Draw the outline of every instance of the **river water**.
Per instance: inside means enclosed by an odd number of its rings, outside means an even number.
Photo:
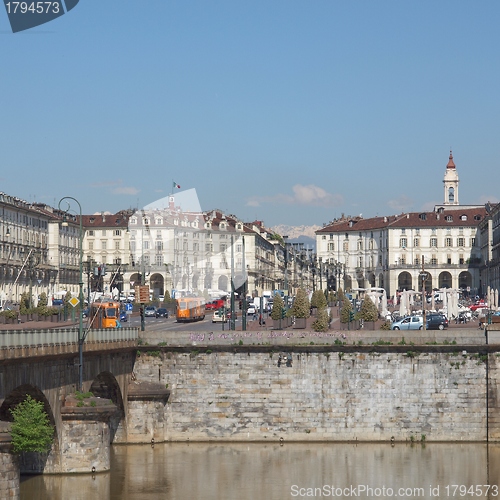
[[[468,444],[375,444],[257,443],[242,444],[168,443],[154,445],[112,445],[111,472],[93,475],[58,475],[22,476],[21,499],[77,500],[81,499],[118,500],[250,500],[308,498],[419,498],[423,499],[448,498],[500,498],[500,445]]]

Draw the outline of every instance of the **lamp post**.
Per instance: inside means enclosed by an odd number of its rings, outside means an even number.
[[[59,202],[58,207],[61,211],[61,203],[65,202],[67,206],[65,210],[63,210],[64,214],[64,218],[62,224],[64,226],[68,226],[68,223],[66,219],[66,214],[68,214],[71,207],[71,201],[73,201],[79,206],[79,301],[80,305],[79,314],[78,342],[79,364],[78,391],[82,392],[83,382],[83,344],[85,340],[83,329],[83,306],[84,302],[83,289],[83,235],[82,212],[81,204],[74,197],[63,197]]]

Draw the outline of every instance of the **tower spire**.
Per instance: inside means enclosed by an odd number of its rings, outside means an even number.
[[[449,161],[447,165],[447,168],[449,169],[453,168],[454,170],[456,167],[453,160],[452,150],[450,149]]]

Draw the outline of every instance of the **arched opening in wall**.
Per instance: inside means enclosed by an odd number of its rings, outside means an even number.
[[[464,297],[468,297],[472,288],[472,277],[469,271],[464,271],[460,273],[459,278],[459,287],[461,290]]]
[[[412,288],[412,278],[410,274],[411,273],[405,272],[400,273],[398,277],[398,291],[409,290],[413,289]]]
[[[192,281],[192,285],[193,291],[195,291],[199,289],[199,286],[200,276],[199,272],[195,272],[193,275]]]
[[[155,273],[150,276],[150,291],[153,292],[153,297],[157,298],[160,295],[164,295],[164,277],[160,274],[159,273]]]
[[[223,275],[221,275],[218,280],[218,289],[224,291],[228,291],[228,283],[229,281],[227,276]]]
[[[378,285],[379,288],[385,288],[384,285],[384,276],[381,272],[381,274],[379,274]]]
[[[31,396],[35,400],[43,403],[44,411],[47,413],[50,424],[54,429],[54,439],[49,452],[25,452],[20,454],[19,461],[21,473],[32,474],[42,473],[46,470],[48,462],[51,462],[50,469],[52,470],[57,469],[60,462],[60,452],[58,431],[51,406],[44,394],[38,387],[26,384],[17,387],[10,392],[5,399],[0,407],[0,420],[5,421],[12,422],[13,418],[10,410],[26,399],[27,395]]]
[[[187,290],[188,284],[188,279],[186,274],[185,273],[182,277],[181,284],[181,289],[183,290]]]
[[[133,273],[130,277],[129,284],[130,282],[130,289],[132,289],[133,290],[135,286],[139,286],[141,283],[141,277],[139,273]]]
[[[452,286],[452,277],[450,273],[446,271],[440,273],[439,277],[438,286],[440,288],[451,288]]]
[[[433,280],[431,275],[429,274],[428,273],[428,277],[425,281],[425,290],[426,294],[432,294],[433,286]]]
[[[344,288],[345,286],[344,292],[346,292],[352,290],[352,280],[351,276],[346,274],[345,276],[344,274]]]
[[[204,281],[204,289],[206,289],[207,290],[212,288],[212,280],[213,274],[209,273],[208,272],[205,276]]]
[[[117,407],[117,412],[111,418],[109,422],[110,430],[110,443],[114,442],[116,434],[125,435],[125,416],[123,400],[119,385],[113,374],[109,372],[101,372],[94,380],[90,388],[90,392],[92,392],[94,396],[111,400]]]
[[[376,285],[376,280],[375,275],[374,273],[370,273],[368,277],[369,284],[371,287],[375,287]]]

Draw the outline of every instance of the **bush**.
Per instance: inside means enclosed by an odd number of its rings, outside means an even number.
[[[291,313],[297,318],[308,318],[310,315],[310,305],[309,300],[306,293],[304,289],[300,288],[297,291],[295,299],[293,305],[291,309]]]
[[[48,303],[48,301],[47,294],[44,292],[42,292],[39,297],[38,304],[38,308],[43,307],[47,307]]]
[[[54,437],[54,429],[49,420],[47,413],[45,412],[43,403],[33,399],[30,395],[26,395],[26,399],[10,410],[13,417],[13,422],[11,427],[12,443],[14,453],[29,452],[45,452],[49,450]]]
[[[349,314],[353,309],[352,310],[352,305],[348,298],[344,296],[343,301],[343,305],[341,309],[340,316],[340,321],[343,323],[349,323]]]
[[[315,321],[313,322],[312,326],[314,331],[319,332],[325,332],[328,330],[329,326],[329,319],[327,310],[323,306],[323,308],[318,309],[317,317]]]
[[[0,314],[1,315],[7,318],[14,319],[18,317],[17,311],[11,310],[3,310],[5,311],[1,311]]]
[[[360,312],[360,318],[366,321],[374,322],[378,320],[379,315],[378,314],[378,310],[373,302],[370,297],[366,296],[363,301]]]
[[[312,294],[311,301],[311,307],[319,308],[326,307],[327,305],[326,299],[323,291],[321,290],[317,290]]]
[[[380,326],[380,330],[390,330],[391,326],[391,322],[387,321],[386,321]]]
[[[280,294],[275,294],[273,302],[273,305],[271,313],[271,318],[274,320],[278,320],[282,318],[282,311],[284,306],[284,302]]]

